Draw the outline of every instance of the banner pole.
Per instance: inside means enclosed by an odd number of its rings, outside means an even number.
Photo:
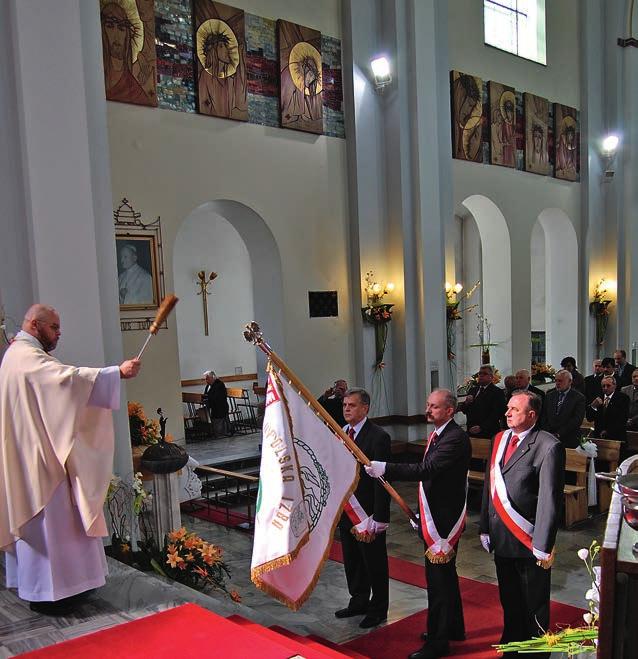
[[[264,340],[258,324],[254,321],[247,325],[244,334],[245,339],[260,348],[288,379],[292,385],[296,388],[326,425],[338,436],[358,461],[364,465],[369,465],[370,461],[363,451],[348,436],[332,417],[278,355],[270,347]],[[398,493],[382,476],[378,480],[403,511],[414,524],[419,525],[418,518],[405,501]]]

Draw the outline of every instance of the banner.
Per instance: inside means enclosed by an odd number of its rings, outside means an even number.
[[[300,608],[314,588],[331,546],[334,531],[344,505],[358,483],[358,463],[341,441],[316,414],[314,410],[284,378],[277,375],[269,368],[265,413],[263,426],[259,492],[257,501],[251,577],[256,586],[279,600],[293,610]]]

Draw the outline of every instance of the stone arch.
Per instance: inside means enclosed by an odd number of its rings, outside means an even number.
[[[213,216],[219,216],[228,222],[239,235],[248,252],[252,274],[252,306],[254,310],[254,318],[246,318],[245,323],[255,319],[259,324],[268,343],[278,352],[284,352],[283,305],[283,282],[280,252],[273,234],[264,219],[250,207],[237,201],[220,199],[206,202],[193,209],[182,221],[176,234],[173,258],[173,269],[181,256],[178,252],[179,235],[190,222],[204,220]],[[255,348],[257,355],[257,368],[260,382],[264,382],[265,376],[266,355],[261,351]],[[209,264],[193,264],[197,267],[203,267]],[[238,325],[237,332],[241,333],[242,327]]]
[[[578,242],[576,232],[568,215],[562,210],[555,208],[546,208],[538,215],[537,224],[543,230],[545,261],[544,265],[546,353],[547,361],[558,367],[562,358],[567,355],[577,356],[578,352]]]
[[[509,228],[501,210],[492,200],[483,195],[475,194],[463,200],[462,205],[469,211],[477,226],[480,237],[480,271],[481,279],[480,296],[483,315],[492,323],[491,342],[498,344],[490,349],[491,361],[503,374],[511,372],[512,364],[512,299],[511,276],[511,249]],[[476,337],[471,334],[468,343],[476,343]],[[476,366],[480,362],[476,357]]]

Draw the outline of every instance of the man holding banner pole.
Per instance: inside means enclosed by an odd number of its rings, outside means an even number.
[[[449,640],[465,640],[465,632],[462,605],[456,568],[456,549],[465,525],[468,469],[471,455],[471,446],[468,435],[453,420],[457,401],[453,393],[446,389],[436,389],[427,398],[426,413],[428,423],[434,424],[434,429],[428,438],[422,462],[417,464],[393,464],[374,461],[365,469],[369,476],[378,478],[385,475],[389,480],[419,481],[420,530],[426,546],[425,564],[428,598],[428,628],[421,638],[426,641],[422,648],[409,655],[409,659],[432,659],[449,654]]]
[[[347,583],[351,597],[348,606],[335,612],[336,618],[345,618],[365,614],[359,626],[364,629],[374,627],[387,619],[389,599],[389,575],[385,532],[388,526],[390,496],[380,483],[369,477],[361,466],[359,483],[353,495],[346,504],[339,525]],[[367,419],[370,402],[369,394],[363,389],[352,388],[346,391],[343,400],[343,413],[347,424],[343,429],[367,457],[386,461],[390,456],[390,436],[384,430]]]

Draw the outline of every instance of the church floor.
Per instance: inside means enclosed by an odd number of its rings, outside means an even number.
[[[237,605],[221,594],[205,595],[150,574],[141,573],[108,558],[110,574],[106,586],[92,594],[73,616],[61,618],[46,617],[35,613],[11,591],[0,585],[0,659],[124,622],[190,601],[223,615],[236,613],[266,626],[278,624],[301,634],[316,634],[334,642],[343,642],[364,633],[358,626],[359,618],[336,620],[333,611],[346,605],[348,598],[342,565],[328,560],[313,594],[301,610],[295,613],[254,588],[250,581],[251,535],[219,526],[184,515],[183,524],[206,538],[222,546],[232,573],[230,585],[242,594],[242,603]],[[559,532],[556,563],[552,575],[552,598],[561,602],[583,607],[585,592],[589,586],[587,574],[576,553],[579,548],[588,546],[593,538],[602,539],[605,518],[597,517],[586,521],[575,530]],[[459,575],[487,582],[495,582],[493,559],[483,551],[478,540],[477,513],[471,513],[461,543],[458,560]],[[388,554],[422,564],[422,547],[399,509],[394,506],[388,538]],[[396,621],[424,608],[427,596],[422,589],[391,580],[389,622]],[[414,507],[416,487],[410,483],[397,483],[397,489]]]

